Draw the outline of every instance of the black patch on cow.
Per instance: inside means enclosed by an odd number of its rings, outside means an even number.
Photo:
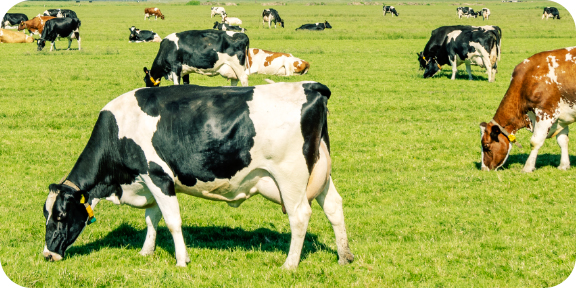
[[[5,28],[5,22],[9,21],[10,25],[19,25],[21,22],[29,20],[27,16],[25,14],[21,13],[6,13],[3,18],[1,23],[0,28]]]
[[[152,143],[160,158],[166,162],[176,177],[186,186],[194,186],[198,180],[205,182],[212,181],[217,178],[222,179],[229,179],[239,171],[247,167],[252,159],[249,151],[254,146],[255,128],[249,116],[250,111],[247,102],[252,100],[254,87],[204,87],[193,85],[185,86],[172,86],[137,90],[135,95],[142,110],[152,116],[160,116],[156,131],[152,139]]]
[[[156,186],[160,188],[163,193],[168,196],[175,196],[175,192],[173,180],[164,171],[161,166],[156,163],[152,161],[148,163],[149,165],[148,173],[152,181]]]
[[[307,101],[303,104],[301,112],[301,127],[302,135],[304,139],[303,152],[309,172],[311,173],[314,165],[319,157],[320,142],[324,135],[327,135],[327,101],[332,93],[327,86],[319,83],[305,83],[303,86]],[[329,147],[329,140],[327,136],[325,139],[328,149]]]
[[[497,126],[493,126],[490,134],[491,140],[495,142],[499,142],[498,136],[502,133],[501,132],[500,128]]]

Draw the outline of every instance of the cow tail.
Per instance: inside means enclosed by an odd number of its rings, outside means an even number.
[[[249,38],[246,46],[245,57],[245,67],[248,72],[248,75],[250,71],[249,56]]]

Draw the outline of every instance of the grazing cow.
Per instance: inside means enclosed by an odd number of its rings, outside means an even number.
[[[451,79],[454,80],[457,73],[457,67],[465,62],[470,81],[472,78],[470,65],[473,64],[487,69],[489,83],[495,81],[495,74],[497,70],[497,64],[500,54],[500,35],[499,28],[495,26],[472,27],[464,29],[451,29],[451,26],[438,28],[444,32],[448,30],[453,30],[444,37],[437,39],[437,35],[442,35],[434,30],[430,42],[434,43],[433,48],[419,54],[419,59],[421,66],[425,66],[424,78],[428,78],[433,76],[440,70],[442,65],[449,64],[452,66],[452,75]],[[439,47],[436,43],[442,43]]]
[[[42,34],[46,21],[56,18],[57,17],[51,16],[37,16],[30,20],[21,22],[18,27],[19,32],[20,31],[25,29],[29,29],[28,30],[31,36],[34,34]]]
[[[332,27],[326,20],[324,23],[306,24],[303,25],[298,28],[294,29],[297,30],[304,30],[321,31],[327,29],[331,29]]]
[[[248,30],[238,26],[229,25],[225,23],[222,23],[214,22],[213,30],[214,29],[225,31],[235,31],[244,33],[244,32]]]
[[[248,86],[248,78],[245,73],[246,57],[249,47],[249,39],[246,34],[229,31],[207,30],[191,30],[168,35],[162,41],[157,55],[150,70],[144,67],[145,76],[144,80],[147,87],[159,86],[162,77],[171,81],[178,86],[182,77],[184,84],[189,84],[189,74],[194,73],[209,76],[214,76],[218,75],[231,80],[231,85],[236,86],[239,80],[242,86]]]
[[[7,28],[7,26],[15,25],[19,25],[21,22],[29,20],[27,16],[25,14],[19,13],[6,13],[3,18],[1,23],[0,26],[1,29]]]
[[[31,37],[23,33],[21,33],[4,29],[0,29],[0,43],[30,43],[34,42],[34,38]]]
[[[152,31],[146,30],[142,30],[138,29],[134,26],[128,29],[130,30],[129,42],[135,43],[146,42],[161,42],[161,37],[156,33]]]
[[[560,19],[560,17],[558,9],[554,7],[545,7],[544,10],[542,17],[542,19],[546,18],[546,20],[551,17],[554,19]]]
[[[486,20],[488,20],[490,15],[491,14],[490,9],[486,8],[483,8],[482,11],[478,12],[478,16],[482,16],[483,17],[483,21]]]
[[[274,22],[275,28],[276,28],[277,21],[283,29],[284,27],[284,20],[281,19],[278,13],[275,9],[270,8],[268,9],[264,9],[262,14],[263,20],[263,28],[266,21],[267,23],[268,21],[269,28],[271,28],[271,22]]]
[[[155,16],[155,19],[156,21],[159,16],[163,21],[165,18],[165,17],[158,8],[150,7],[152,8],[145,8],[145,15],[144,20],[146,20],[150,18],[150,16]]]
[[[291,54],[273,52],[255,48],[250,48],[248,55],[248,63],[249,68],[247,74],[259,74],[285,76],[303,75],[308,72],[310,65],[308,62],[295,57]]]
[[[331,92],[324,84],[309,82],[279,83],[250,87],[225,87],[175,86],[137,89],[122,95],[108,103],[101,111],[89,141],[68,176],[58,184],[51,184],[43,210],[46,221],[45,247],[42,253],[47,260],[60,261],[88,223],[94,223],[94,208],[99,201],[105,199],[116,203],[146,209],[147,234],[140,255],[154,254],[158,221],[163,217],[174,241],[176,266],[186,266],[190,260],[182,232],[182,222],[177,195],[181,193],[216,201],[223,201],[235,208],[252,196],[259,194],[282,207],[288,215],[291,232],[290,248],[283,268],[294,269],[298,266],[304,239],[312,211],[310,203],[315,199],[323,209],[335,232],[339,265],[352,262],[354,257],[349,248],[343,214],[342,201],[331,178],[330,144],[327,127],[327,102]]]
[[[44,17],[45,16],[51,16],[61,18],[78,18],[76,13],[72,10],[66,9],[49,9],[43,12]]]
[[[399,14],[396,10],[394,6],[383,6],[383,16],[386,16],[387,13],[389,13],[393,16],[399,16]]]
[[[234,17],[228,17],[226,13],[222,14],[222,22],[231,25],[242,25],[242,21],[238,18]]]
[[[458,7],[457,10],[457,14],[460,20],[461,18],[462,20],[462,16],[466,16],[467,18],[471,17],[475,18],[478,16],[471,7]]]
[[[482,152],[481,164],[482,170],[496,170],[504,164],[510,153],[512,144],[516,142],[515,135],[520,129],[525,128],[533,133],[530,142],[532,150],[522,171],[527,172],[534,171],[538,152],[547,138],[555,137],[561,150],[559,170],[566,170],[570,168],[570,162],[568,148],[569,125],[576,121],[576,82],[573,77],[576,73],[576,47],[569,48],[543,52],[533,55],[515,67],[510,85],[493,118],[489,123],[480,123]]]
[[[37,50],[40,51],[44,48],[46,41],[51,41],[51,46],[50,51],[56,48],[54,41],[58,38],[68,38],[69,44],[67,50],[69,50],[72,42],[72,39],[76,39],[78,43],[78,50],[81,50],[80,41],[81,41],[80,37],[79,28],[82,22],[77,18],[54,18],[46,22],[42,33],[40,39],[37,40],[37,44],[38,46]]]
[[[215,16],[216,14],[220,14],[221,15],[226,14],[226,12],[224,8],[222,7],[211,7],[211,18]]]

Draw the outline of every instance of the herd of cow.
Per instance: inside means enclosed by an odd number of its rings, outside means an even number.
[[[235,31],[242,20],[227,16],[223,7],[211,7],[211,18],[220,13],[222,23],[216,22],[212,30],[195,30],[173,33],[163,38],[154,32],[130,27],[129,41],[134,42],[160,42],[160,47],[150,69],[143,67],[145,87],[126,93],[113,100],[102,109],[88,142],[70,173],[57,184],[51,184],[44,208],[46,227],[44,258],[53,261],[61,260],[85,227],[95,221],[94,208],[101,199],[144,209],[148,231],[140,254],[147,255],[154,253],[158,221],[163,217],[174,239],[177,266],[185,266],[190,261],[182,233],[182,223],[176,193],[182,193],[217,201],[224,201],[234,208],[257,193],[280,206],[288,216],[291,230],[290,250],[283,268],[297,268],[311,212],[310,203],[315,199],[323,209],[334,229],[340,265],[350,263],[355,259],[348,246],[341,199],[331,178],[330,144],[327,125],[327,102],[331,94],[329,88],[317,82],[273,83],[248,88],[248,74],[260,74],[289,76],[307,74],[310,63],[287,53],[278,53],[249,47],[249,36]],[[535,54],[515,67],[509,89],[490,123],[481,123],[482,170],[496,170],[504,164],[516,140],[514,134],[522,127],[532,131],[532,151],[523,170],[527,172],[533,171],[538,150],[546,139],[555,135],[562,151],[560,169],[569,169],[568,125],[576,120],[576,47]],[[458,66],[465,63],[471,81],[471,64],[486,68],[489,82],[494,82],[501,53],[502,30],[497,26],[470,26],[458,25],[436,28],[417,59],[426,79],[435,75],[443,65],[450,64],[454,81]],[[73,10],[55,9],[29,20],[22,14],[7,14],[1,25],[18,24],[18,29],[40,34],[38,50],[58,35],[77,40],[80,49],[79,20]],[[231,80],[232,86],[240,82],[243,87],[205,87],[192,85],[179,85],[181,79],[187,84],[191,73],[213,76],[220,75]],[[285,25],[276,9],[265,9],[262,13],[263,23]],[[306,24],[296,29],[321,30],[332,27],[326,22]],[[145,18],[165,18],[158,8],[145,8]],[[458,7],[458,16],[475,14],[473,10]],[[543,13],[559,19],[558,11],[547,7]],[[384,14],[399,15],[393,6],[384,6]],[[173,81],[173,86],[159,87],[162,78]],[[490,11],[483,8],[484,19],[488,19]]]

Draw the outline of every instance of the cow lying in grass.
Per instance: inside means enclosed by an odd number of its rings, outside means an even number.
[[[332,27],[326,20],[324,23],[306,24],[303,25],[298,28],[294,29],[297,30],[303,30],[318,31],[322,31],[326,29],[331,29]]]
[[[301,59],[294,57],[292,54],[273,52],[255,48],[249,48],[248,59],[249,69],[247,69],[247,74],[259,74],[285,76],[302,75],[307,73],[310,67],[309,63]]]
[[[0,43],[30,43],[34,42],[34,38],[23,33],[8,30],[4,29],[0,29]]]
[[[134,26],[133,26],[129,29],[130,31],[129,42],[135,43],[146,42],[161,42],[161,37],[156,33],[152,31],[146,30],[142,30],[138,29]]]

